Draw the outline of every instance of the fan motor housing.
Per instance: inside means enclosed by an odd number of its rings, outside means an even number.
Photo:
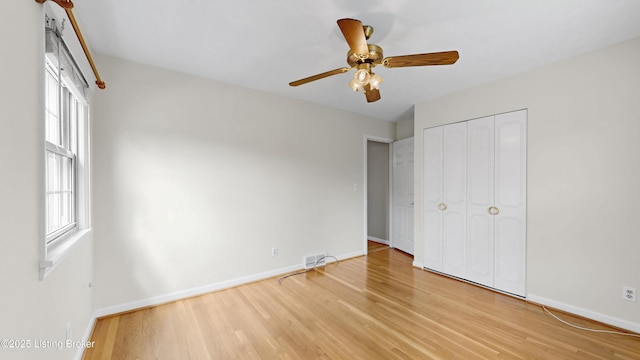
[[[368,57],[364,60],[360,58],[350,50],[347,55],[347,62],[351,67],[355,67],[359,64],[364,63],[369,63],[373,66],[380,65],[383,59],[383,52],[382,48],[374,44],[368,44],[368,48],[369,52]]]

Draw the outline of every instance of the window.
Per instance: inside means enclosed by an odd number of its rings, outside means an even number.
[[[45,99],[46,114],[45,119],[46,181],[45,198],[46,208],[46,242],[50,243],[76,228],[75,206],[76,202],[75,180],[77,157],[77,130],[78,119],[83,113],[81,109],[83,106],[59,80],[58,70],[50,62],[46,60],[46,88]]]
[[[58,27],[55,20],[46,16],[46,47],[44,63],[44,151],[45,180],[44,185],[44,221],[43,258],[40,264],[40,275],[41,279],[60,261],[76,242],[80,240],[89,229],[89,194],[88,99],[86,95],[87,85],[73,57],[60,36],[65,27]]]

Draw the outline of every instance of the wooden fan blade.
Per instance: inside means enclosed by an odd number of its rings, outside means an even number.
[[[383,65],[390,68],[399,67],[419,66],[436,65],[449,65],[455,63],[459,57],[458,51],[448,51],[446,52],[440,52],[410,55],[398,56],[385,58],[383,61]]]
[[[295,81],[289,83],[290,86],[297,86],[334,75],[340,74],[346,72],[350,70],[350,68],[342,67],[344,68],[341,68],[329,71],[315,75]]]
[[[368,103],[374,102],[381,99],[381,97],[380,93],[378,89],[372,89],[369,84],[364,85],[364,90],[366,98]]]
[[[361,21],[353,19],[345,18],[337,21],[338,25],[344,36],[346,41],[350,47],[351,51],[359,57],[365,59],[368,57],[369,51],[365,34]]]

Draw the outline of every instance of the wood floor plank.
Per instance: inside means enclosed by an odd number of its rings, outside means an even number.
[[[413,267],[411,257],[404,253],[376,245],[376,250],[367,256],[329,264],[322,268],[279,281],[271,279],[151,308],[98,320],[92,335],[96,347],[85,352],[85,359],[357,359],[640,359],[640,338],[581,331],[562,324],[544,312],[540,306]],[[561,313],[563,319],[586,327],[614,330],[602,324]]]

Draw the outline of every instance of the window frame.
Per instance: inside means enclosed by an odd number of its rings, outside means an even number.
[[[48,246],[67,235],[72,231],[77,230],[78,225],[76,216],[78,203],[76,186],[77,180],[77,161],[78,143],[77,123],[83,119],[78,119],[78,112],[73,110],[78,102],[54,68],[53,64],[46,58],[45,65],[48,79],[45,86],[49,86],[49,81],[54,81],[57,92],[58,103],[56,109],[59,114],[56,114],[58,125],[58,144],[55,143],[45,135],[45,151],[47,152],[45,162],[45,210],[47,214],[45,218],[46,226],[46,242]],[[51,213],[50,195],[70,193],[68,222],[50,232]],[[60,189],[51,189],[51,179],[50,172],[54,170],[50,168],[49,158],[50,154],[68,159],[69,161],[68,169],[62,167],[58,169],[61,173],[67,170],[71,173],[68,176],[68,190]],[[47,114],[51,114],[49,107],[48,90],[45,94],[45,110]],[[45,126],[50,126],[49,121],[47,117]],[[62,178],[57,180],[61,182]]]
[[[64,24],[64,21],[56,21],[55,14],[47,10],[45,3],[45,49],[43,58],[42,99],[43,129],[41,137],[43,146],[43,179],[41,184],[42,204],[42,227],[40,245],[39,277],[42,281],[70,252],[78,244],[91,233],[90,185],[91,181],[90,156],[90,102],[87,94],[88,85],[72,54],[65,42],[63,34],[64,26],[57,28],[56,23]],[[68,218],[53,230],[50,225],[49,202],[55,192],[60,194],[60,198],[71,197],[68,201]],[[57,93],[54,100],[58,105],[53,107],[49,99],[52,90]],[[61,173],[49,174],[59,170],[70,171],[66,176]],[[52,128],[59,133],[55,136],[51,136],[50,132]],[[59,158],[50,163],[51,155]],[[52,115],[54,119],[53,124],[58,120],[58,125],[51,125]],[[58,169],[49,168],[52,163]],[[56,186],[50,186],[51,181]],[[48,87],[55,86],[55,90]]]

